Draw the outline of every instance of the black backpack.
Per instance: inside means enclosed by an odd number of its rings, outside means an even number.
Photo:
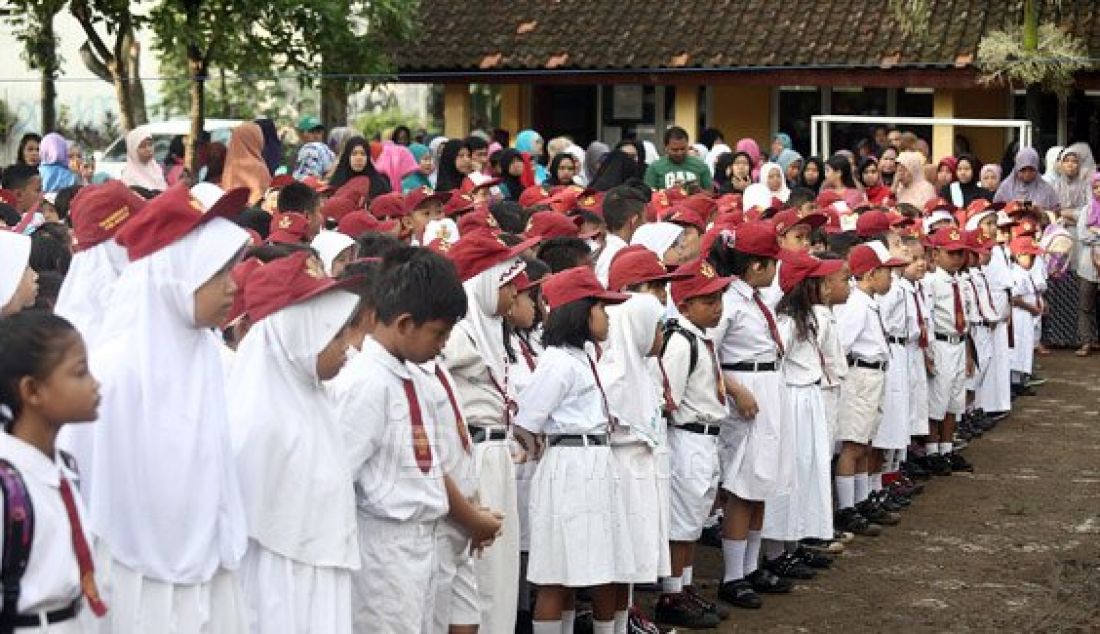
[[[699,356],[696,335],[679,324],[678,320],[674,318],[666,321],[663,332],[664,338],[661,350],[661,356],[663,357],[667,348],[670,338],[675,334],[680,334],[688,340],[690,348],[689,370],[688,377],[693,374],[697,365]]]
[[[14,628],[13,624],[18,614],[18,603],[21,592],[21,579],[25,572],[29,561],[34,532],[34,521],[33,506],[25,482],[18,470],[7,460],[0,459],[0,489],[4,495],[3,514],[4,541],[2,555],[2,571],[0,571],[0,585],[2,585],[3,605],[0,615],[0,633],[12,632]]]

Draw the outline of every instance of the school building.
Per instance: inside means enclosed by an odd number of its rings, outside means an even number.
[[[695,136],[706,127],[720,128],[731,147],[738,138],[751,137],[764,144],[777,130],[790,134],[798,151],[809,154],[811,116],[819,114],[998,119],[1025,119],[1023,91],[980,85],[974,62],[982,34],[1022,22],[1023,0],[929,0],[932,18],[927,28],[907,36],[885,3],[835,3],[812,0],[685,0],[577,1],[497,3],[485,10],[472,10],[467,2],[435,0],[421,4],[418,35],[397,53],[397,81],[442,84],[444,135],[463,136],[473,122],[491,124],[514,132],[532,127],[548,138],[567,134],[582,146],[595,139],[611,143],[628,134],[657,141],[668,125],[679,125]],[[1077,76],[1074,93],[1062,103],[1053,95],[1044,96],[1042,127],[1033,144],[1042,147],[1078,140],[1100,143],[1100,72],[1090,71]],[[983,161],[999,160],[1016,131],[993,128],[902,126],[931,141],[935,159],[952,153],[955,136],[962,135]],[[1042,2],[1041,22],[1056,22],[1083,39],[1094,58],[1100,57],[1100,13],[1093,2],[1064,2],[1059,10]],[[833,123],[829,129],[834,152],[868,135],[868,125]]]

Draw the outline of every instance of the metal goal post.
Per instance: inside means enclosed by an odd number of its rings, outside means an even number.
[[[1019,129],[1020,147],[1032,147],[1032,125],[1030,121],[1011,119],[973,119],[951,118],[842,115],[812,115],[811,120],[811,155],[816,156],[831,156],[831,143],[829,123],[893,124],[898,125],[931,126],[1012,128]]]

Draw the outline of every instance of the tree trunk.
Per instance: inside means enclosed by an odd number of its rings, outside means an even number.
[[[188,56],[188,67],[190,83],[190,131],[186,151],[186,164],[191,174],[199,174],[198,153],[199,145],[204,128],[205,91],[206,73],[205,63],[199,58],[196,50],[193,54],[189,47]]]
[[[1038,47],[1038,14],[1036,5],[1034,0],[1024,0],[1024,18],[1022,42],[1023,49],[1029,51],[1035,51]]]
[[[41,123],[43,134],[56,130],[56,121],[57,117],[56,108],[56,87],[55,82],[49,70],[43,68],[41,80]]]
[[[131,118],[135,127],[146,124],[148,120],[143,86],[140,76],[140,45],[134,36],[132,26],[124,33],[120,33],[117,37],[122,40],[121,50],[123,54],[123,62],[120,69],[124,72],[126,86],[129,97]]]
[[[53,23],[54,11],[47,8],[47,12],[39,16],[41,28],[37,45],[41,47],[41,121],[43,134],[56,130],[57,119],[56,102],[57,96],[55,79],[59,72],[59,63],[56,50],[57,45]]]
[[[129,132],[140,124],[136,122],[134,114],[134,107],[132,99],[132,92],[124,69],[120,68],[121,64],[117,58],[109,64],[112,76],[112,80],[119,108],[120,124],[124,132]]]
[[[348,101],[347,80],[343,78],[328,78],[332,67],[322,62],[322,76],[320,90],[321,99],[320,108],[320,114],[322,122],[328,130],[336,127],[348,125],[347,103]]]

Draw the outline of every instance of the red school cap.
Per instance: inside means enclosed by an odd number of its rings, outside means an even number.
[[[474,210],[461,216],[457,224],[460,236],[479,231],[487,231],[494,235],[500,231],[500,227],[487,205],[477,205]]]
[[[841,270],[845,263],[840,259],[828,260],[822,260],[802,251],[784,251],[782,259],[782,265],[779,269],[779,284],[783,293],[788,293],[799,283],[808,278],[816,278],[828,276]]]
[[[464,194],[456,191],[451,193],[450,197],[445,203],[443,207],[443,212],[445,216],[453,216],[473,210],[475,206],[475,202],[470,194]]]
[[[580,233],[580,228],[584,223],[582,216],[566,216],[553,211],[541,211],[532,214],[527,224],[525,234],[530,237],[539,237],[545,240],[560,237],[571,237],[585,239],[593,237],[597,232]]]
[[[312,175],[310,175],[303,178],[300,182],[309,187],[319,194],[324,193],[329,193],[333,191],[332,187],[320,179]],[[369,177],[367,183],[367,191],[369,191]]]
[[[852,275],[858,278],[875,269],[882,267],[898,267],[907,266],[908,262],[891,256],[885,245],[880,242],[871,242],[858,245],[851,250],[849,254],[848,262]]]
[[[718,200],[710,194],[705,192],[700,192],[691,195],[680,201],[678,206],[688,208],[695,212],[706,221],[716,210],[718,206]]]
[[[552,211],[563,214],[567,214],[578,206],[578,202],[580,197],[578,191],[570,187],[565,187],[553,192],[547,201],[547,203]]]
[[[531,238],[511,247],[490,232],[482,230],[468,233],[463,230],[461,238],[448,249],[445,254],[455,265],[461,279],[466,281],[498,264],[518,257],[525,251],[539,242],[540,238]]]
[[[222,325],[223,330],[245,314],[245,291],[250,277],[256,270],[264,265],[263,261],[254,257],[250,257],[233,266],[230,271],[230,276],[237,288],[230,311]]]
[[[71,202],[70,215],[73,231],[73,249],[78,253],[113,238],[123,225],[146,206],[147,202],[119,181],[112,180],[100,185],[90,185],[80,189]]]
[[[990,252],[993,245],[993,241],[986,237],[985,233],[980,228],[973,230],[963,232],[964,243],[969,250],[975,253],[981,254]]]
[[[539,185],[536,185],[525,188],[518,197],[518,203],[526,209],[538,205],[546,204],[551,195],[547,189]]]
[[[1012,233],[1013,237],[1026,236],[1032,236],[1037,234],[1038,230],[1038,225],[1034,219],[1028,217],[1020,220],[1017,223],[1012,229]]]
[[[320,263],[311,252],[299,251],[255,269],[248,277],[244,298],[245,310],[252,320],[256,322],[286,307],[306,301],[326,291],[347,287],[358,283],[359,278],[353,277],[338,281],[327,277]]]
[[[270,224],[268,242],[274,244],[299,244],[305,242],[309,223],[305,215],[295,212],[276,212],[273,216]]]
[[[581,299],[591,298],[609,304],[616,304],[625,302],[631,295],[606,290],[600,283],[590,267],[583,266],[565,270],[543,279],[542,294],[551,310]]]
[[[695,210],[681,203],[664,213],[662,221],[671,223],[686,227],[694,227],[701,233],[706,232],[706,222],[703,216]]]
[[[412,190],[404,195],[404,202],[406,213],[410,214],[422,205],[428,202],[438,202],[442,204],[446,202],[450,199],[450,195],[442,192],[435,192],[427,186],[423,186]]]
[[[732,241],[728,244],[728,248],[754,256],[777,259],[779,254],[779,248],[776,238],[777,234],[776,226],[773,222],[765,220],[758,220],[742,223],[734,232]]]
[[[770,219],[775,225],[777,236],[782,236],[793,227],[797,225],[806,225],[813,229],[820,227],[826,224],[829,219],[822,213],[812,212],[803,216],[797,209],[789,208],[778,213]]]
[[[296,182],[292,176],[287,174],[281,174],[272,178],[272,179],[268,187],[269,190],[280,190],[291,184]]]
[[[332,219],[338,222],[348,215],[356,210],[356,205],[352,199],[345,197],[336,197],[334,196],[325,201],[322,207],[322,215],[326,218]]]
[[[1009,249],[1013,255],[1040,255],[1044,252],[1039,243],[1034,236],[1022,235],[1012,239],[1009,244]]]
[[[360,209],[347,214],[340,219],[336,230],[354,239],[365,233],[393,233],[397,228],[397,222],[393,220],[380,221],[368,212]]]
[[[856,221],[856,232],[858,237],[865,238],[870,238],[885,232],[890,231],[894,225],[894,219],[888,214],[880,210],[872,209],[859,215]]]
[[[673,272],[669,272],[655,253],[641,245],[631,245],[620,250],[612,259],[609,270],[608,283],[608,290],[619,291],[633,285],[651,282],[668,282],[685,279],[690,275],[685,273],[678,268]]]
[[[606,192],[597,192],[585,190],[581,192],[578,199],[576,200],[575,207],[593,213],[603,219],[603,209],[602,207]]]
[[[699,258],[678,268],[676,273],[683,274],[684,278],[671,282],[671,294],[674,304],[679,305],[688,300],[697,297],[710,295],[724,291],[732,283],[733,277],[719,277],[712,265],[704,258]]]
[[[366,176],[357,176],[350,179],[335,191],[334,196],[350,198],[355,204],[357,209],[364,207],[369,195],[371,184],[370,178]]]
[[[218,204],[207,211],[199,200],[193,197],[185,184],[181,183],[170,187],[145,205],[143,211],[122,227],[116,235],[116,241],[126,249],[130,260],[135,261],[166,247],[182,238],[203,224],[217,218],[227,218],[237,214],[240,210],[231,204]]]
[[[967,246],[958,227],[952,226],[941,228],[929,235],[929,242],[932,247],[952,251],[966,250]]]
[[[465,177],[462,181],[459,189],[459,193],[466,194],[471,194],[477,190],[483,188],[495,186],[502,182],[502,178],[489,177],[477,172],[473,172]]]
[[[933,212],[939,210],[944,210],[953,213],[957,210],[957,207],[942,197],[937,197],[926,202],[924,206],[924,211],[925,215],[929,215]]]
[[[400,193],[392,192],[375,197],[370,203],[369,208],[370,213],[381,220],[404,217],[408,214],[403,197]]]

